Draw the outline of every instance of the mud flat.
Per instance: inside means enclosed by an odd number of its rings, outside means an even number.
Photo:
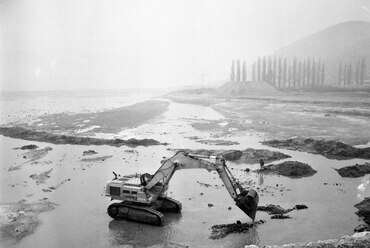
[[[69,132],[79,134],[86,134],[91,132],[96,133],[96,132],[107,133],[116,133],[126,128],[134,127],[144,123],[153,118],[161,114],[167,110],[169,102],[156,100],[150,100],[138,103],[132,105],[105,111],[89,113],[76,113],[70,114],[66,113],[56,114],[52,114],[39,117],[38,121],[32,123],[33,126],[42,131],[58,131]],[[26,127],[25,123],[19,126]]]
[[[20,170],[23,166],[30,163],[31,164],[37,164],[39,161],[41,159],[48,155],[49,152],[53,150],[52,149],[51,147],[46,147],[44,148],[40,148],[31,150],[23,154],[22,157],[27,160],[26,161],[22,163],[17,165],[13,165],[9,167],[8,171]],[[45,163],[51,163],[53,162],[49,161]]]
[[[160,145],[163,144],[153,139],[138,139],[132,138],[127,140],[119,139],[103,139],[87,137],[80,137],[49,133],[44,131],[37,131],[28,129],[21,127],[0,127],[0,134],[6,137],[27,140],[31,141],[44,142],[55,144],[60,144],[83,145],[106,145],[118,147],[123,146],[135,147],[140,146],[145,146]]]
[[[34,150],[38,148],[38,146],[33,144],[29,144],[31,145],[25,145],[21,147],[18,147],[12,149],[28,150]]]
[[[30,177],[31,178],[36,181],[36,184],[41,184],[45,183],[45,182],[49,177],[50,179],[50,173],[52,172],[53,168],[50,168],[52,169],[46,171],[39,174],[31,174]]]
[[[319,154],[331,159],[350,159],[355,158],[370,159],[370,148],[357,148],[347,144],[341,142],[335,141],[328,141],[321,139],[320,140],[299,138],[291,138],[293,139],[281,140],[274,140],[266,141],[262,142],[262,144],[270,146],[277,148],[283,148],[291,150],[295,150],[305,152],[316,154]]]
[[[280,215],[285,214],[289,212],[293,211],[293,208],[287,209],[282,208],[281,206],[272,204],[269,204],[265,206],[258,206],[257,209],[259,211],[264,211],[268,213],[270,214],[268,215]]]
[[[370,174],[370,163],[367,163],[363,164],[358,164],[351,166],[347,166],[336,170],[342,177],[346,177],[353,178],[361,177],[367,174]]]
[[[295,178],[308,177],[313,175],[318,172],[315,170],[309,165],[308,164],[296,161],[285,161],[285,162],[277,164],[272,164],[265,166],[261,169],[256,171],[267,174],[272,173],[292,178]]]
[[[222,155],[227,161],[231,161],[237,163],[242,163],[251,164],[258,163],[261,158],[266,162],[270,162],[283,159],[290,158],[290,156],[283,153],[262,149],[248,148],[244,150],[208,150],[204,149],[194,150],[186,149],[181,151],[200,154],[209,156],[210,155]]]
[[[363,232],[359,233],[356,233],[351,236],[344,236],[338,239],[332,239],[313,242],[299,243],[295,243],[280,245],[268,245],[262,247],[266,248],[298,248],[325,248],[348,247],[352,247],[356,248],[356,247],[360,248],[370,247],[370,232]],[[247,248],[255,248],[258,246],[252,245],[248,246],[248,245],[244,247]]]
[[[38,216],[40,213],[53,210],[57,204],[51,203],[46,197],[38,202],[28,203],[24,200],[14,203],[4,204],[0,204],[0,227],[1,237],[5,240],[12,242],[15,242],[33,233],[36,228],[40,223]]]

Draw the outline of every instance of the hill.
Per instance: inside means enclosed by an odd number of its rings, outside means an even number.
[[[337,24],[310,35],[289,45],[278,50],[275,54],[290,57],[296,56],[299,57],[321,57],[322,59],[326,59],[337,56],[347,50],[347,51],[352,48],[357,49],[363,46],[365,41],[370,39],[370,22],[352,21]],[[360,50],[360,52],[365,52],[364,50]]]
[[[337,24],[310,35],[276,51],[274,55],[290,59],[294,57],[303,58],[311,57],[310,58],[320,59],[326,63],[326,78],[328,83],[336,83],[337,73],[339,62],[347,63],[348,62],[356,63],[359,58],[365,57],[368,65],[370,61],[370,22],[355,21],[351,21]],[[368,69],[365,78],[368,78],[368,74],[369,70]]]

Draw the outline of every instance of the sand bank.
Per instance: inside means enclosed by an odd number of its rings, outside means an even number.
[[[319,140],[311,139],[295,138],[284,140],[275,140],[265,141],[261,143],[267,145],[278,148],[284,148],[286,149],[312,153],[322,155],[328,158],[335,159],[348,159],[357,158],[370,159],[370,148],[357,148],[347,144],[341,142],[329,140],[329,141],[321,139]]]
[[[263,167],[262,169],[258,170],[258,172],[267,174],[272,173],[292,178],[297,178],[306,177],[314,175],[314,174],[318,172],[315,170],[309,165],[308,164],[296,161],[285,161],[285,162],[277,164],[271,164]]]
[[[60,144],[83,145],[106,145],[118,147],[123,146],[135,147],[140,146],[144,146],[159,145],[163,143],[161,143],[153,139],[138,139],[132,138],[127,140],[119,139],[105,139],[86,137],[80,137],[49,133],[44,131],[36,131],[28,129],[21,127],[0,127],[0,134],[6,137],[27,140],[31,141],[44,142],[55,144]]]
[[[206,149],[191,150],[189,149],[181,150],[186,152],[195,153],[205,155],[222,155],[227,161],[231,161],[237,163],[243,163],[250,164],[259,163],[261,158],[266,162],[270,162],[283,159],[290,158],[290,156],[280,152],[270,151],[271,150],[261,149],[248,148],[244,150],[204,150]]]

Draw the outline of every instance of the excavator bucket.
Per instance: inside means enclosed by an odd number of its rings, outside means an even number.
[[[253,189],[249,189],[248,191],[244,191],[240,194],[237,196],[235,204],[244,212],[254,221],[257,210],[259,199],[258,193]]]

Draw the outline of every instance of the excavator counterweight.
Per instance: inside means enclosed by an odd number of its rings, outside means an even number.
[[[152,175],[146,173],[141,176],[139,182],[131,182],[129,177],[116,177],[106,185],[106,195],[113,200],[118,200],[122,202],[111,204],[108,208],[108,214],[115,219],[127,219],[155,225],[162,225],[164,220],[164,215],[159,211],[165,211],[180,212],[182,208],[181,203],[171,198],[167,197],[166,192],[168,188],[168,184],[176,170],[185,169],[205,169],[209,171],[216,171],[219,175],[231,197],[234,199],[236,205],[254,221],[259,200],[258,193],[253,189],[245,190],[233,176],[227,167],[224,159],[220,156],[209,156],[197,154],[192,154],[180,151],[170,158],[163,162],[160,168]]]

